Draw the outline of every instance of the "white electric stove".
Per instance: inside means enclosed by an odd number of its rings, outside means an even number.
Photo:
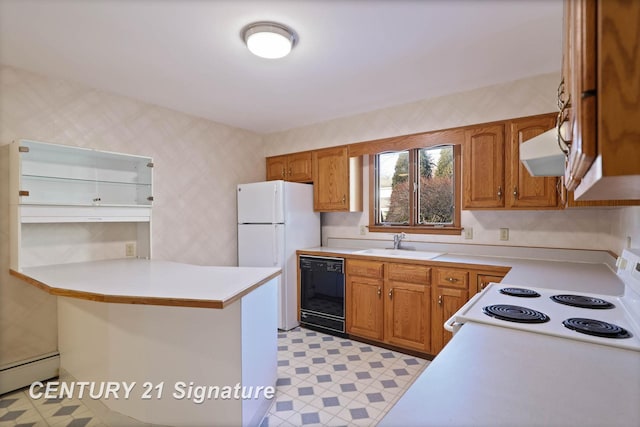
[[[455,333],[464,323],[474,322],[598,344],[636,351],[640,352],[640,249],[626,249],[618,260],[618,276],[624,283],[624,294],[620,296],[602,295],[537,287],[523,287],[516,284],[492,283],[471,299],[445,323],[445,328]]]

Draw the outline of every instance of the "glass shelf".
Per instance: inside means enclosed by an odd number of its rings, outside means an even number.
[[[20,169],[20,204],[37,205],[102,206],[150,206],[152,202],[152,176],[153,164],[151,158],[40,142],[21,140],[19,147]]]

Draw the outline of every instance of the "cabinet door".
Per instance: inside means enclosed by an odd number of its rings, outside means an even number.
[[[513,121],[510,126],[510,148],[509,152],[510,158],[510,184],[507,189],[508,207],[557,207],[557,177],[532,177],[519,159],[519,148],[522,143],[553,128],[555,124],[555,115]]]
[[[348,151],[346,147],[338,147],[314,151],[312,155],[312,167],[314,187],[314,209],[317,211],[345,211],[349,209],[349,164]]]
[[[571,111],[571,149],[565,174],[565,184],[570,191],[575,189],[590,167],[598,153],[596,143],[596,88],[597,84],[596,67],[596,1],[582,0],[578,1],[566,1],[564,21],[566,41],[565,45],[568,69],[564,70],[565,87],[570,97]],[[618,98],[615,104],[619,104]]]
[[[453,335],[444,329],[444,323],[460,308],[468,301],[468,291],[463,289],[450,288],[446,287],[435,287],[435,294],[433,300],[433,305],[432,334],[431,338],[432,344],[431,349],[431,353],[435,355],[446,345]]]
[[[499,283],[503,278],[503,276],[491,275],[482,274],[478,274],[477,277],[477,292],[481,292],[488,284],[493,282],[495,283]]]
[[[504,179],[505,175],[504,160],[504,124],[466,130],[463,151],[463,209],[486,208],[499,208],[505,206],[504,198],[505,184]]]
[[[346,287],[346,333],[356,335],[365,338],[381,341],[383,338],[384,327],[383,320],[383,280],[354,276],[347,276]]]
[[[268,157],[266,160],[266,168],[267,172],[266,180],[283,180],[286,178],[287,170],[287,156],[283,155],[284,156]]]
[[[297,182],[312,182],[312,159],[311,152],[303,152],[301,153],[297,153],[287,156],[287,180]]]
[[[402,347],[428,353],[431,346],[430,338],[431,300],[431,286],[425,285],[389,281],[385,287],[385,342]]]

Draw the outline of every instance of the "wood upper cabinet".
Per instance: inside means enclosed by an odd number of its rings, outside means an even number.
[[[285,180],[287,171],[287,158],[286,154],[281,156],[267,157],[266,162],[266,168],[267,174],[266,179],[267,181],[274,180]]]
[[[638,47],[638,29],[640,25],[640,2],[619,0],[596,1],[592,0],[565,0],[564,30],[563,75],[565,92],[561,100],[571,100],[567,116],[571,145],[565,177],[565,186],[574,191],[575,200],[639,200],[640,196],[640,145],[637,140],[640,133],[640,88],[638,84],[638,71],[640,67],[640,51]]]
[[[556,113],[511,120],[489,126],[473,127],[466,130],[463,151],[463,209],[521,209],[558,208],[558,179],[554,177],[532,177],[519,159],[520,144],[554,127]]]
[[[556,122],[556,114],[547,115],[514,120],[510,122],[510,135],[507,152],[507,164],[509,168],[508,179],[509,183],[506,190],[507,207],[528,207],[532,208],[543,207],[556,207],[558,203],[558,178],[552,177],[532,177],[526,168],[520,160],[519,148],[522,143],[553,128]]]
[[[329,212],[338,211],[362,211],[362,157],[350,158],[346,146],[337,147],[313,151],[312,158],[312,166],[314,189],[314,210],[319,211]]]
[[[270,157],[266,158],[267,180],[285,180],[295,182],[311,182],[313,178],[312,175],[312,152],[301,152],[292,154]]]
[[[488,208],[501,208],[505,206],[505,128],[503,124],[473,128],[465,130],[465,137],[463,149],[463,209]]]
[[[572,145],[565,171],[565,185],[570,191],[575,189],[597,156],[596,139],[596,76],[595,72],[596,64],[596,0],[573,0],[565,1],[564,26],[563,79],[558,90],[559,105],[564,106],[561,110],[561,117],[562,121],[568,120],[568,125],[562,128],[566,139],[572,141]]]
[[[384,334],[384,302],[383,298],[384,282],[383,276],[384,264],[376,261],[346,260],[346,293],[345,297],[346,311],[345,316],[347,333],[379,341],[383,340]]]

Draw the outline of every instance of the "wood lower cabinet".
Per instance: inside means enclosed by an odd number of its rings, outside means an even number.
[[[267,180],[283,180],[295,182],[303,182],[305,183],[312,182],[312,152],[301,152],[286,155],[270,157],[266,158]]]
[[[430,268],[425,266],[388,263],[387,278],[385,285],[385,341],[396,346],[429,353],[431,345],[430,334],[431,312],[431,301]]]
[[[431,348],[431,353],[436,354],[449,342],[452,337],[452,333],[444,329],[444,323],[469,300],[469,293],[467,289],[441,286],[434,286],[433,310],[433,314],[431,338],[432,343]]]
[[[346,333],[353,337],[376,341],[396,348],[409,350],[427,354],[436,355],[451,338],[452,334],[444,329],[444,323],[476,293],[481,291],[488,283],[501,281],[505,274],[509,271],[509,267],[493,266],[479,266],[475,269],[468,264],[448,266],[436,263],[411,261],[407,260],[387,261],[383,258],[365,259],[358,257],[351,258],[347,256],[345,260],[346,283],[345,302]]]
[[[430,299],[430,268],[419,265],[356,260],[347,259],[346,296],[346,329],[348,334],[387,343],[396,346],[426,353],[430,351],[430,322],[431,318]]]
[[[498,283],[502,280],[504,276],[493,275],[485,274],[477,274],[476,287],[476,292],[480,292],[490,283]]]
[[[432,300],[432,305],[433,317],[432,315],[431,350],[432,354],[437,354],[451,338],[452,334],[444,329],[444,323],[463,305],[469,300],[469,279],[470,273],[468,270],[451,268],[435,268],[433,272],[433,279],[434,294]]]
[[[384,336],[384,302],[383,298],[384,282],[383,274],[384,270],[384,263],[373,261],[352,260],[346,259],[346,315],[346,333],[375,340],[382,340]]]

